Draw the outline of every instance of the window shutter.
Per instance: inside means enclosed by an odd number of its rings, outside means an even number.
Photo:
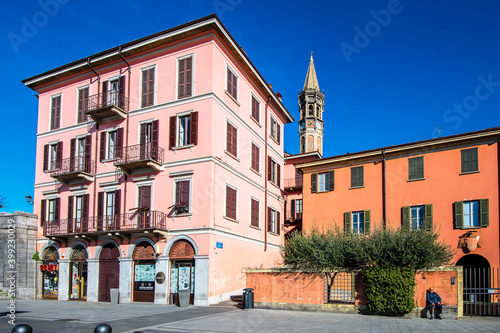
[[[483,199],[481,200],[480,201],[480,223],[481,227],[487,227],[489,224],[489,199]]]
[[[360,166],[362,167],[359,167],[358,172],[358,176],[359,186],[364,186],[364,166]]]
[[[478,149],[476,148],[471,148],[473,149],[469,149],[469,171],[477,171],[478,169]]]
[[[185,96],[188,97],[192,95],[192,57],[185,59],[186,63],[186,67],[185,80],[186,84],[185,87]]]
[[[233,153],[236,158],[237,154],[237,129],[236,127],[232,127],[233,137],[232,135],[233,147]]]
[[[43,171],[49,170],[48,169],[49,149],[49,145],[47,144],[48,145],[44,145],[43,165]]]
[[[118,95],[119,93],[118,99],[118,103],[119,103],[118,107],[125,110],[125,76],[121,76],[119,77],[118,88]]]
[[[280,213],[281,212],[277,211],[276,227],[276,232],[279,236],[280,234],[281,223],[280,220]]]
[[[154,104],[154,77],[155,69],[153,68],[148,70],[149,74],[148,91],[148,106]]]
[[[158,136],[159,130],[158,131],[159,125],[159,120],[154,120],[152,123],[152,142],[154,146],[158,146],[159,142]]]
[[[169,129],[170,127],[169,140],[169,149],[172,150],[172,148],[176,146],[176,121],[177,117],[175,116],[171,116],[170,119],[170,124]]]
[[[344,215],[344,228],[345,234],[350,234],[351,232],[351,212],[345,212]]]
[[[39,225],[43,226],[46,221],[46,209],[47,201],[48,200],[44,199],[42,201],[41,199],[40,212],[40,218],[41,224]]]
[[[181,183],[180,202],[182,204],[188,204],[189,206],[189,181],[182,181],[179,183]]]
[[[409,158],[409,180],[416,179],[416,171],[415,158]]]
[[[295,218],[295,208],[296,200],[292,199],[291,202],[291,218]]]
[[[422,156],[417,158],[416,175],[416,177],[420,179],[423,178],[424,178],[424,157]]]
[[[197,145],[198,133],[198,112],[192,112],[191,114],[190,135],[190,143],[194,145]]]
[[[317,193],[317,173],[313,173],[312,175],[311,173],[311,189],[312,193]]]
[[[276,185],[279,187],[281,187],[281,179],[280,164],[277,163],[276,165],[277,167],[277,181]]]
[[[102,106],[107,106],[108,102],[107,103],[108,99],[107,93],[108,89],[108,83],[109,82],[105,81],[102,86]]]
[[[267,209],[268,209],[268,213],[267,230],[269,232],[271,232],[272,228],[272,210],[269,206]]]
[[[356,186],[357,182],[356,183],[357,179],[357,169],[355,168],[351,168],[351,187],[352,187]]]
[[[143,70],[142,73],[142,90],[141,107],[143,107],[147,106],[147,91],[148,81],[147,83],[148,78],[148,74],[146,70]]]
[[[89,212],[89,194],[84,194],[86,195],[83,195],[82,215],[82,218],[86,220],[87,218],[88,220]]]
[[[56,168],[59,169],[62,167],[62,145],[63,145],[62,141],[61,141],[57,143],[56,148]]]
[[[56,198],[54,201],[54,220],[58,222],[59,222],[60,218],[60,198]]]
[[[142,146],[146,144],[146,123],[142,123],[141,125],[140,123],[140,145]]]
[[[91,170],[91,135],[87,135],[85,138],[85,143],[84,160],[85,158],[84,165],[84,171],[86,172],[93,173],[94,171],[95,170]]]
[[[272,159],[269,155],[268,157],[268,181],[271,181],[272,177],[273,168],[272,167]]]
[[[73,210],[74,196],[69,196],[68,199],[68,212],[67,217],[69,221],[68,222],[73,219]],[[69,223],[68,225],[70,225]]]
[[[104,192],[98,192],[97,201],[97,222],[98,230],[102,230],[103,226],[104,206]]]
[[[115,156],[118,158],[122,158],[123,156],[123,133],[124,129],[122,128],[118,128],[117,131],[117,139],[115,152]]]
[[[402,226],[403,230],[409,231],[410,229],[410,208],[409,206],[406,206],[402,207]]]
[[[140,201],[140,206],[150,208],[151,204],[151,186],[143,186],[139,188],[141,189],[140,194],[141,197],[139,201]]]
[[[426,231],[432,231],[433,229],[433,208],[432,204],[428,204],[430,205],[425,205],[424,212],[425,210],[424,217],[424,226]]]
[[[178,69],[178,97],[179,99],[184,97],[185,95],[185,59],[181,59],[178,63],[179,68]]]
[[[101,132],[100,135],[100,160],[101,162],[106,159],[106,132]]]
[[[364,213],[364,233],[365,235],[369,235],[370,234],[371,222],[371,210],[365,210]]]
[[[280,139],[281,135],[280,130],[280,125],[278,124],[276,124],[277,128],[277,138],[276,138],[279,145],[280,143]]]
[[[115,215],[119,215],[120,214],[121,196],[121,190],[115,190],[114,199],[115,199],[114,206],[114,213]]]
[[[463,215],[463,201],[459,201],[454,203],[455,213],[455,228],[458,229],[462,229],[463,227],[464,218]]]
[[[329,178],[329,191],[333,191],[334,189],[334,170],[332,170],[328,172]]]

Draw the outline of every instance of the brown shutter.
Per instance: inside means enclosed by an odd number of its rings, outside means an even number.
[[[115,198],[114,207],[114,213],[115,215],[119,215],[120,213],[121,195],[121,190],[115,190],[115,195],[114,200]]]
[[[73,210],[74,196],[69,196],[68,199],[68,212],[67,216],[68,220],[74,219],[73,218]]]
[[[278,144],[280,144],[280,135],[281,137],[280,130],[280,126],[277,122],[276,127],[277,125],[277,139],[276,137]]]
[[[106,132],[101,132],[100,137],[100,160],[101,162],[106,159]]]
[[[106,106],[108,102],[107,103],[108,99],[107,93],[108,87],[108,83],[106,80],[102,85],[102,106]]]
[[[89,194],[85,194],[84,196],[83,194],[82,213],[82,219],[88,219],[89,213]]]
[[[54,219],[55,221],[59,221],[60,219],[60,198],[56,198],[54,201]]]
[[[140,144],[141,146],[145,145],[146,141],[146,123],[142,123],[141,125],[140,123]]]
[[[159,133],[159,120],[156,120],[152,122],[152,132],[151,151],[151,155],[153,159],[158,160],[159,151],[158,146],[159,148],[159,141],[158,137]]]
[[[317,173],[313,173],[312,175],[311,173],[311,192],[313,193],[317,193]]]
[[[170,117],[170,121],[169,130],[170,128],[169,137],[169,149],[172,150],[172,148],[176,146],[176,121],[177,117],[176,116],[172,116]]]
[[[272,210],[269,206],[267,209],[268,210],[268,214],[266,215],[268,215],[267,228],[267,232],[270,232],[272,229]]]
[[[56,148],[56,168],[59,169],[62,167],[62,145],[63,145],[62,141],[61,141],[57,143]]]
[[[280,234],[280,229],[281,225],[280,220],[280,216],[281,216],[279,211],[277,211],[276,227],[276,232],[279,236]]]
[[[179,60],[178,87],[178,98],[188,97],[191,96],[192,78],[192,57],[180,60]]]
[[[142,104],[141,102],[142,107],[144,107],[149,106],[154,104],[154,74],[155,68],[150,68],[152,69],[144,70],[143,72],[142,81],[143,79],[142,86]]]
[[[104,192],[98,192],[97,201],[97,224],[98,230],[102,230],[103,226],[104,206]]]
[[[117,140],[115,150],[115,156],[118,158],[122,158],[123,156],[123,128],[118,128],[117,131]]]
[[[85,152],[84,171],[91,173],[94,173],[94,170],[91,170],[91,135],[87,135],[85,138]]]
[[[151,187],[149,186],[142,186],[138,189],[140,189],[139,194],[140,198],[139,199],[139,206],[141,207],[145,207],[149,208],[151,204]]]
[[[179,60],[178,65],[179,66],[178,71],[178,97],[179,99],[184,97],[185,93],[185,59],[181,59],[183,60]]]
[[[280,165],[280,164],[277,163],[277,181],[276,185],[279,187],[281,186],[280,183],[281,185],[280,179],[281,181]]]
[[[192,95],[192,57],[185,59],[186,63],[185,82],[185,97],[188,97]]]
[[[294,218],[295,218],[295,208],[296,200],[291,200],[291,217]]]
[[[40,218],[41,224],[39,225],[43,226],[43,225],[46,221],[46,209],[47,201],[48,200],[45,199],[41,200],[40,211]]]
[[[198,135],[198,112],[192,112],[191,114],[190,133],[190,143],[194,145],[197,145]]]
[[[61,103],[61,98],[60,96],[56,98],[56,110],[55,125],[56,127],[54,128],[59,128],[60,126],[60,121]]]
[[[143,72],[142,70],[142,94],[141,103],[141,107],[143,107],[147,106],[147,85],[148,73],[145,69]]]
[[[268,157],[268,181],[271,181],[272,177],[273,168],[272,167],[272,159],[269,155]]]
[[[44,145],[43,163],[43,171],[49,170],[48,169],[49,149],[49,145],[47,144],[48,145]]]
[[[125,76],[121,76],[119,77],[118,88],[118,95],[119,93],[118,100],[119,106],[120,108],[125,110]]]

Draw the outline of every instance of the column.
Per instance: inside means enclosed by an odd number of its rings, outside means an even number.
[[[168,292],[169,270],[168,272],[169,264],[169,257],[159,256],[157,260],[155,267],[156,267],[156,275],[161,272],[165,275],[165,279],[163,283],[159,284],[155,279],[155,295],[154,304],[168,304]]]
[[[99,284],[99,259],[87,259],[88,266],[87,267],[87,302],[98,302]]]
[[[132,303],[132,290],[133,268],[133,262],[132,258],[118,258],[120,265],[120,269],[119,292],[119,303]]]
[[[209,276],[209,259],[208,255],[198,255],[194,256],[195,262],[195,283],[194,306],[208,306]]]
[[[69,300],[69,294],[70,272],[70,265],[71,261],[68,259],[59,259],[59,264],[58,287],[58,300],[62,300],[65,301]]]
[[[36,280],[36,287],[35,285],[36,291],[35,290],[36,295],[36,299],[40,299],[43,298],[43,282],[44,284],[43,277],[43,273],[41,270],[41,265],[44,263],[41,261],[36,261],[36,268],[35,272]]]

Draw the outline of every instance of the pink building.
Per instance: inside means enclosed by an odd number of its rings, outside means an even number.
[[[245,287],[244,267],[272,267],[280,264],[279,246],[283,244],[284,200],[282,196],[283,144],[283,125],[294,120],[280,100],[216,16],[212,15],[105,51],[29,78],[22,82],[39,94],[39,104],[34,212],[40,217],[37,248],[43,261],[38,268],[41,272],[37,296],[62,300],[109,301],[111,289],[118,289],[120,303],[143,301],[166,304],[189,298],[191,304],[206,305],[221,302]]]

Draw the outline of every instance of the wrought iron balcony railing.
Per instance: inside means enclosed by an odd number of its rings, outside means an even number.
[[[153,161],[162,164],[164,157],[164,149],[160,147],[155,143],[148,143],[146,144],[140,144],[124,147],[121,149],[123,150],[116,155],[119,156],[115,161],[114,164],[116,166],[144,161]]]
[[[295,212],[288,210],[286,213],[285,219],[288,220],[298,220],[302,219],[302,212]]]
[[[68,174],[77,173],[86,173],[92,175],[95,173],[95,164],[93,160],[87,159],[83,157],[77,157],[72,157],[63,159],[54,163],[53,167],[47,170],[52,177]]]
[[[303,186],[303,182],[302,177],[298,177],[294,178],[284,179],[284,187],[287,188],[299,188]]]
[[[128,112],[128,100],[123,93],[116,90],[111,90],[106,92],[102,92],[88,97],[88,108],[86,113],[91,113],[103,108],[112,107],[112,106],[117,107],[126,112]]]

